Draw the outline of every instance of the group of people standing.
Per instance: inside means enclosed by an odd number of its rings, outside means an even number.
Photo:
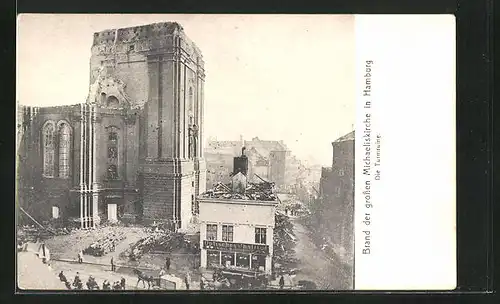
[[[62,270],[59,274],[59,279],[64,283],[67,289],[71,289],[82,290],[83,288],[83,283],[80,277],[79,272],[77,272],[74,279],[72,283],[68,281]],[[115,281],[112,286],[108,280],[104,280],[102,286],[102,290],[125,290],[126,282],[125,278],[122,277],[120,281]],[[99,285],[95,279],[91,274],[86,282],[87,290],[100,290]]]

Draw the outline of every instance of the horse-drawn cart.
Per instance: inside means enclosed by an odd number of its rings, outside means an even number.
[[[167,274],[162,270],[158,271],[149,269],[147,273],[137,269],[134,269],[134,273],[137,275],[138,279],[136,286],[137,287],[142,280],[143,287],[148,289],[161,290],[174,290],[183,289],[184,285],[182,279]]]

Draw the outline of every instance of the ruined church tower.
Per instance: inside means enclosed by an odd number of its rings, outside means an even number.
[[[203,156],[204,75],[204,63],[200,50],[186,35],[178,23],[166,22],[141,26],[101,31],[94,34],[90,67],[90,81],[91,85],[88,103],[99,104],[102,128],[115,128],[125,142],[123,155],[118,163],[126,180],[123,187],[137,189],[140,203],[142,216],[145,221],[169,222],[181,229],[187,229],[197,213],[196,196],[205,191],[206,175],[206,168]],[[115,126],[110,122],[105,124],[107,108],[118,111],[127,117],[126,122]]]

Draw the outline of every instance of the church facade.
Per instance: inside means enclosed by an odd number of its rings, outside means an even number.
[[[121,219],[164,222],[172,224],[176,229],[188,229],[198,211],[196,197],[206,189],[206,167],[203,155],[204,84],[205,80],[204,65],[201,52],[186,35],[178,23],[168,22],[102,31],[94,34],[90,64],[90,86],[88,98],[84,103],[68,106],[46,107],[41,108],[21,107],[18,114],[18,203],[26,212],[41,219],[51,218],[55,207],[61,217],[78,217],[83,228],[94,227],[113,212]]]

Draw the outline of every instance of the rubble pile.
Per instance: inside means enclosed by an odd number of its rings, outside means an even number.
[[[236,193],[232,191],[230,184],[224,184],[219,182],[213,189],[208,189],[205,193],[201,194],[202,199],[203,198],[234,199],[249,200],[272,201],[278,200],[274,190],[274,184],[269,182],[257,183],[249,183],[245,190],[245,193]]]
[[[171,252],[181,250],[185,251],[188,253],[199,253],[199,247],[198,243],[194,243],[187,239],[185,235],[181,233],[172,232],[168,230],[155,229],[157,230],[150,230],[148,236],[141,239],[126,251],[122,253],[122,256],[127,257],[132,261],[137,261],[145,254],[156,251],[159,252]]]
[[[107,253],[114,251],[117,244],[126,238],[124,231],[118,231],[99,239],[93,243],[83,250],[83,254],[90,255],[98,257],[103,256]]]
[[[295,253],[294,249],[295,245],[295,235],[293,231],[293,225],[289,219],[286,215],[280,213],[276,213],[275,217],[275,221],[273,253],[273,262],[276,273],[284,272],[288,272],[293,269],[297,266],[297,261],[295,257],[294,258]]]
[[[49,227],[45,229],[38,226],[32,225],[25,225],[18,228],[17,233],[17,241],[22,243],[29,242],[36,242],[37,239],[44,240],[49,238],[55,235],[66,235],[70,233],[70,230],[66,228],[61,228],[53,229]]]

